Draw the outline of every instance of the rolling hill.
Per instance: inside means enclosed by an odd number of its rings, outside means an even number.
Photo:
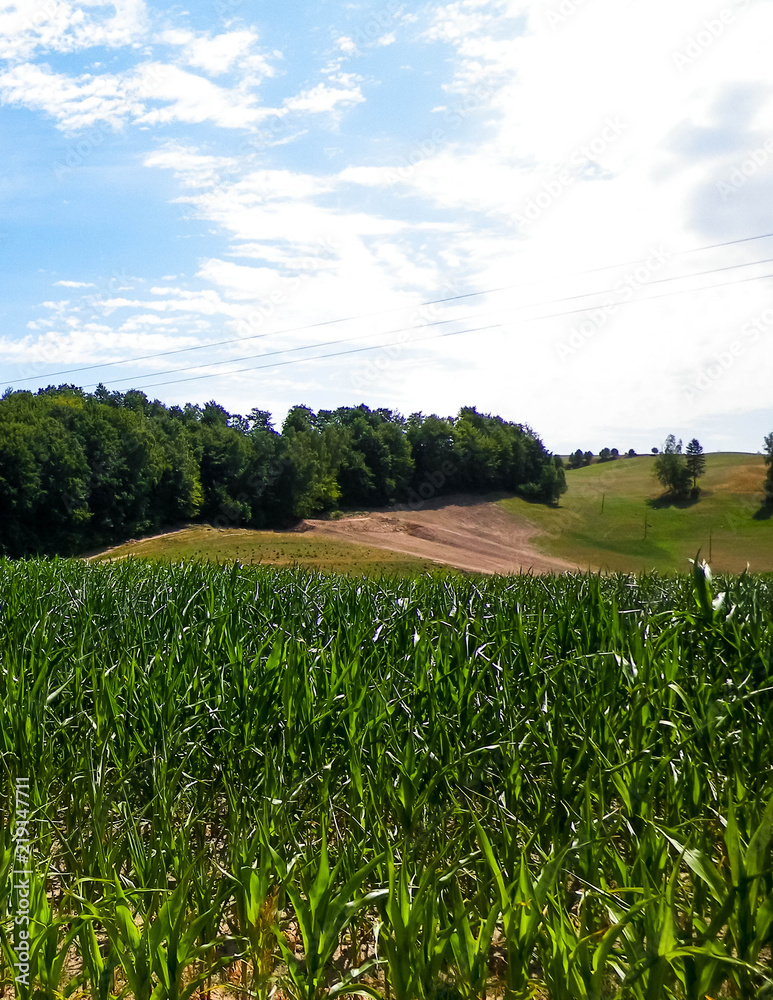
[[[369,574],[394,573],[413,575],[443,567],[474,573],[555,572],[576,570],[685,572],[699,549],[715,571],[736,572],[773,572],[773,506],[763,504],[764,462],[762,456],[740,453],[707,454],[706,473],[700,480],[702,491],[697,501],[672,501],[665,497],[653,475],[654,456],[620,459],[566,472],[569,489],[555,508],[512,497],[457,496],[434,499],[415,510],[381,510],[357,517],[303,522],[296,531],[278,532],[194,525],[153,538],[130,541],[91,558],[114,559],[132,555],[160,559],[202,559],[285,566],[294,564],[320,570]]]
[[[699,481],[702,491],[697,501],[676,502],[662,496],[662,490],[653,475],[654,456],[627,458],[567,471],[568,491],[555,509],[512,498],[498,501],[513,516],[527,519],[544,533],[534,539],[539,549],[587,568],[636,572],[653,569],[666,572],[689,569],[688,560],[699,550],[716,571],[741,572],[749,565],[751,572],[773,571],[773,506],[764,504],[762,485],[765,474],[764,457],[745,453],[708,453],[705,474]]]

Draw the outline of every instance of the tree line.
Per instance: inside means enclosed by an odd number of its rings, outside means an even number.
[[[585,451],[578,449],[568,456],[567,465],[568,469],[578,469],[592,464],[594,459],[594,455],[592,451]],[[603,463],[616,460],[621,457],[619,450],[616,448],[603,447],[598,454],[598,462]],[[631,448],[625,453],[624,457],[630,458],[637,457],[636,451]]]
[[[232,414],[216,402],[169,407],[139,391],[109,392],[102,384],[91,394],[73,385],[59,385],[33,392],[7,390],[0,401],[0,554],[74,553],[182,522],[197,521],[259,528],[286,527],[299,519],[342,508],[374,507],[401,504],[417,507],[431,498],[455,492],[508,491],[534,501],[554,503],[566,489],[562,460],[550,453],[530,426],[463,407],[455,418],[415,413],[406,418],[391,410],[359,406],[317,411],[299,404],[291,409],[278,431],[269,412],[254,407],[247,415]]]

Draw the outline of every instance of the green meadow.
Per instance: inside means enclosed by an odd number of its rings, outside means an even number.
[[[740,453],[708,453],[705,474],[699,481],[701,493],[697,501],[673,501],[666,497],[653,474],[654,456],[639,456],[566,471],[568,490],[553,509],[514,498],[500,501],[504,509],[528,519],[546,533],[536,541],[540,548],[590,569],[631,572],[654,570],[665,572],[689,570],[688,559],[694,558],[698,549],[716,571],[742,572],[748,564],[753,572],[773,571],[773,505],[765,506],[762,486],[766,470],[762,456]]]

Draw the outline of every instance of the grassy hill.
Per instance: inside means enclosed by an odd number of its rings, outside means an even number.
[[[751,571],[773,571],[773,507],[764,505],[762,487],[765,471],[763,456],[741,453],[716,453],[707,455],[706,474],[698,481],[703,491],[696,502],[677,502],[666,499],[653,473],[655,456],[628,458],[567,471],[568,491],[561,499],[559,508],[545,508],[516,498],[499,501],[508,512],[525,517],[547,533],[536,542],[545,551],[577,562],[585,568],[627,571],[660,570],[665,572],[690,569],[688,561],[699,550],[717,571],[741,572],[749,562]]]
[[[119,559],[131,556],[176,561],[186,559],[219,562],[237,561],[246,564],[266,564],[276,566],[298,565],[308,569],[370,575],[389,573],[413,575],[427,571],[436,572],[441,568],[437,563],[364,545],[293,532],[258,531],[246,529],[217,528],[206,525],[193,525],[167,534],[129,542],[90,557],[94,561]]]
[[[654,456],[642,456],[566,471],[569,490],[554,509],[515,498],[497,501],[505,510],[532,523],[546,533],[532,540],[535,547],[588,569],[631,572],[654,570],[663,572],[686,571],[698,548],[716,571],[742,572],[748,563],[753,572],[773,572],[773,507],[764,505],[762,487],[765,471],[763,456],[740,453],[707,454],[706,473],[700,480],[702,492],[697,501],[678,502],[665,498],[653,474]],[[265,564],[279,566],[297,565],[312,569],[370,575],[386,573],[412,574],[443,571],[437,563],[418,557],[310,533],[258,531],[196,525],[158,537],[132,541],[91,558],[114,559],[131,555],[166,560],[192,559]]]

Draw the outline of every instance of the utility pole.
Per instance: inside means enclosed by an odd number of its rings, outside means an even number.
[[[603,515],[604,510],[605,494],[606,493],[602,493],[602,499],[601,512]]]
[[[645,509],[644,518],[644,538],[646,541],[647,535],[647,530],[649,526],[648,523],[646,510]]]

